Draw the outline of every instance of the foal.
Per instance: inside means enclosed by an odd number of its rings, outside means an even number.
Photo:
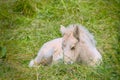
[[[61,60],[62,60],[67,64],[71,64],[76,62],[78,63],[82,63],[90,66],[94,66],[98,65],[102,61],[102,57],[100,53],[99,52],[96,47],[96,43],[94,39],[94,37],[87,29],[80,25],[76,25],[77,24],[73,25],[69,25],[69,26],[65,28],[64,26],[61,26],[60,32],[61,31],[63,37],[62,38],[58,38],[50,41],[44,44],[40,50],[39,51],[36,58],[30,61],[30,62],[29,66],[31,67],[41,64],[46,65],[59,62]]]

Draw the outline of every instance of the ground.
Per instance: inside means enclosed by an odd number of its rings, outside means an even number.
[[[0,80],[55,80],[120,80],[120,9],[119,4],[120,6],[120,1],[118,0],[1,0],[0,3]],[[56,65],[46,66],[41,66],[37,68],[30,68],[28,67],[29,61],[35,57],[38,51],[43,44],[44,43],[48,41],[62,36],[59,30],[60,29],[60,25],[68,26],[70,24],[81,24],[84,26],[94,35],[97,42],[97,47],[98,49],[101,53],[103,57],[103,62],[100,67],[93,68],[80,64],[65,65],[62,63]]]

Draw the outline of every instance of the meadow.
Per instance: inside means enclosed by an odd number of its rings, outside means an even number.
[[[120,80],[120,1],[118,0],[0,0],[0,80]],[[81,24],[84,26],[94,35],[97,42],[97,47],[98,49],[101,53],[103,57],[103,61],[101,65],[95,68],[89,67],[81,64],[77,64],[67,65],[60,63],[56,65],[44,66],[40,66],[36,68],[29,68],[28,65],[30,60],[34,58],[37,54],[38,51],[43,44],[48,41],[62,36],[59,29],[60,29],[60,25],[68,26],[70,24]]]

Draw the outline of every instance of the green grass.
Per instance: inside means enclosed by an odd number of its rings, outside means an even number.
[[[120,6],[120,1],[118,0],[1,0],[0,3],[0,80],[37,80],[37,78],[40,80],[119,80],[120,78],[120,9],[119,4]],[[100,67],[94,68],[88,67],[84,65],[75,64],[71,65],[65,65],[61,63],[56,65],[46,66],[41,66],[38,68],[29,68],[28,65],[30,60],[35,57],[39,49],[43,44],[44,43],[55,38],[61,37],[60,30],[59,32],[60,25],[64,25],[66,26],[70,24],[75,24],[73,23],[78,23],[83,25],[94,35],[97,42],[97,47],[101,53],[103,57],[103,63]]]

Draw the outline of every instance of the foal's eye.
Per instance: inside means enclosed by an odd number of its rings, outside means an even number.
[[[75,49],[74,45],[72,48],[71,46],[71,50],[74,50]]]

